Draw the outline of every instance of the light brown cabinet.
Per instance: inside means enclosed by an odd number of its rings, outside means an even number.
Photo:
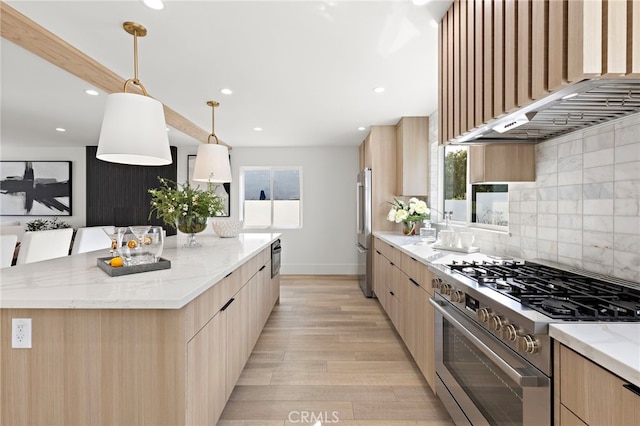
[[[403,117],[396,126],[396,158],[397,162],[396,169],[396,195],[411,196],[425,196],[429,194],[429,145],[428,136],[429,126],[428,117]]]
[[[440,143],[447,143],[502,116],[573,83],[592,78],[637,78],[640,74],[640,8],[637,1],[571,0],[496,0],[487,1],[455,0],[442,19],[440,27],[440,54],[439,133]]]
[[[391,125],[371,126],[370,132],[361,145],[360,150],[361,166],[372,169],[372,231],[391,231],[395,229],[395,224],[386,220],[387,214],[390,207],[389,202],[393,200],[396,189],[396,127]]]
[[[474,145],[469,147],[469,175],[470,183],[497,182],[524,182],[535,181],[535,145],[531,144],[490,144],[486,145]]]
[[[603,425],[607,424],[625,426],[640,425],[640,396],[623,386],[628,383],[617,376],[556,341],[555,346],[556,357],[554,374],[556,378],[555,389],[556,398],[555,407],[555,417],[559,426],[576,425]]]
[[[0,324],[11,324],[11,317],[27,317],[40,326],[30,351],[12,350],[1,352],[0,365],[4,374],[0,391],[0,424],[46,424],[50,425],[87,424],[138,424],[171,425],[215,424],[218,419],[257,338],[279,295],[279,275],[269,280],[269,267],[259,268],[270,263],[270,248],[266,248],[180,309],[0,309]],[[257,305],[257,284],[266,282],[269,296],[262,308]],[[260,311],[260,319],[253,315]]]
[[[398,332],[431,388],[435,391],[434,312],[429,300],[433,294],[432,281],[432,274],[426,265],[389,244],[375,237],[374,242],[374,290],[379,301]]]

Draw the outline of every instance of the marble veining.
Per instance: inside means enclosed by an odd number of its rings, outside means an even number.
[[[271,233],[241,234],[236,238],[220,238],[210,233],[206,232],[197,236],[202,248],[182,248],[187,236],[181,235],[167,238],[162,256],[172,262],[171,269],[133,274],[112,278],[96,266],[97,258],[109,256],[106,250],[73,255],[50,260],[0,269],[0,308],[43,308],[64,309],[68,308],[109,309],[180,309],[272,243],[280,235]]]
[[[564,323],[562,324],[550,324],[549,333],[551,337],[624,379],[640,387],[640,323]]]

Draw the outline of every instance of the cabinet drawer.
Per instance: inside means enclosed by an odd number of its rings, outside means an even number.
[[[376,238],[374,242],[374,247],[384,256],[395,265],[400,266],[401,258],[401,253],[398,249],[391,245],[381,240]]]
[[[432,279],[432,275],[427,266],[412,256],[402,253],[401,256],[401,268],[403,272],[409,276],[409,278],[416,282],[425,290],[429,293],[433,295]]]
[[[628,425],[637,424],[640,420],[640,397],[624,387],[627,382],[610,372],[566,347],[560,345],[560,402],[583,421],[587,424],[592,425],[610,424],[615,425]]]

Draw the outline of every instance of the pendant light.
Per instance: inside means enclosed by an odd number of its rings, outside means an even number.
[[[124,93],[115,93],[108,95],[98,145],[96,158],[109,162],[135,165],[156,166],[171,164],[172,161],[163,107],[162,103],[155,99],[149,97],[146,90],[138,78],[138,63],[137,38],[146,36],[147,32],[146,28],[139,24],[132,22],[124,22],[123,29],[134,37],[134,78],[126,80],[124,84]],[[140,88],[143,94],[126,93],[130,82]]]
[[[208,101],[207,105],[212,107],[212,132],[209,136],[206,144],[201,144],[198,148],[194,168],[193,180],[198,182],[219,183],[224,183],[231,182],[232,178],[229,158],[228,149],[225,145],[220,144],[218,138],[215,134],[215,121],[214,116],[215,108],[219,106],[219,102],[215,101]],[[215,139],[215,143],[211,143],[211,138]]]

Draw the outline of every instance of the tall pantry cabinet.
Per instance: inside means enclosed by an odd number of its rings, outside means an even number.
[[[396,224],[386,220],[387,214],[390,208],[389,202],[394,199],[396,188],[396,126],[390,125],[374,125],[360,147],[360,168],[370,168],[372,172],[372,231],[393,231],[397,228]]]

